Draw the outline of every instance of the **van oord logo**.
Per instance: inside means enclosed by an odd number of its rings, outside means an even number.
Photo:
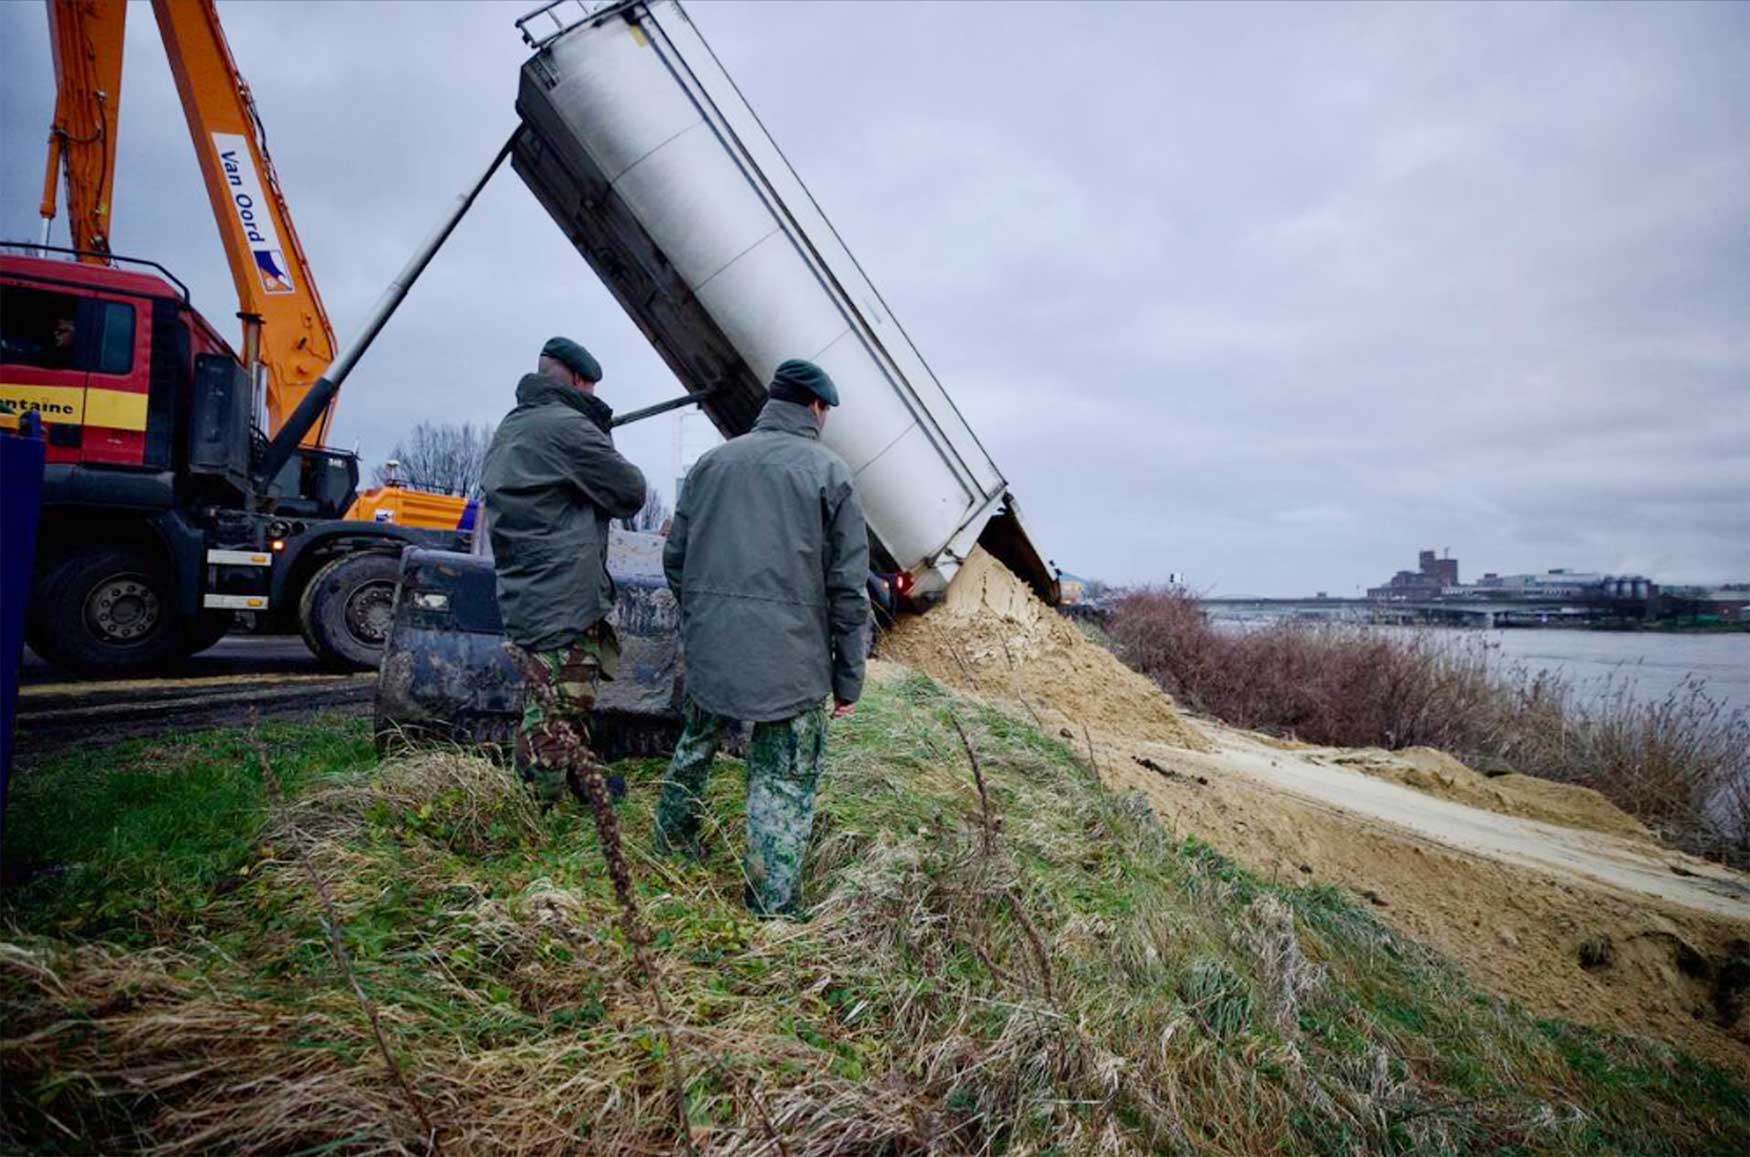
[[[295,287],[246,138],[238,134],[212,133],[213,145],[227,186],[232,210],[248,244],[264,292],[270,294],[293,293]]]

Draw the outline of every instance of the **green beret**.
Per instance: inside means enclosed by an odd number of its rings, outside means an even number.
[[[569,369],[592,382],[602,381],[602,369],[596,359],[580,344],[567,338],[555,336],[546,342],[541,351],[542,356],[553,358]]]
[[[772,392],[781,394],[800,390],[812,395],[832,407],[839,406],[839,397],[834,383],[826,372],[810,361],[799,359],[791,359],[782,363],[777,369],[772,380]]]

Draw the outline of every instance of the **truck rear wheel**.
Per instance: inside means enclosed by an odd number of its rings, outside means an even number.
[[[69,671],[88,674],[116,674],[156,665],[174,656],[183,637],[171,584],[163,567],[145,551],[123,547],[83,550],[61,561],[38,578],[33,594],[29,631],[29,644],[50,664]]]
[[[231,630],[235,623],[235,615],[231,612],[206,611],[184,623],[178,650],[182,656],[193,656],[212,647]]]
[[[392,619],[393,599],[400,568],[399,557],[379,551],[344,556],[328,563],[315,574],[305,588],[300,601],[300,625],[307,645],[324,664],[339,669],[375,669],[380,663]]]

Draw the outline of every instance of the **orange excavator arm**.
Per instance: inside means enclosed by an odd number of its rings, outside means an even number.
[[[213,0],[153,0],[153,6],[235,285],[244,326],[242,349],[247,366],[264,377],[267,434],[276,433],[333,358],[337,343],[279,185],[252,97],[231,56]],[[58,95],[43,209],[45,220],[53,217],[55,160],[63,162],[74,248],[107,253],[125,9],[125,0],[47,0],[55,58]],[[332,405],[301,441],[306,446],[322,446],[332,414]]]
[[[231,56],[213,0],[152,0],[212,207],[224,242],[245,323],[245,357],[248,361],[249,329],[255,317],[260,319],[259,359],[266,372],[267,433],[273,435],[335,356],[334,336],[265,145],[265,135],[251,95]],[[303,445],[322,446],[332,414],[332,406],[304,438]]]
[[[48,142],[48,158],[40,213],[44,221],[42,242],[47,245],[57,200],[57,177],[65,169],[71,247],[83,251],[80,261],[102,264],[109,249],[109,221],[115,168],[126,0],[74,0],[47,5],[57,99]]]

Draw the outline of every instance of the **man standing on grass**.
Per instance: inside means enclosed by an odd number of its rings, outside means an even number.
[[[829,409],[839,402],[831,377],[809,361],[789,360],[778,367],[754,430],[709,452],[696,463],[684,483],[664,552],[666,578],[679,603],[686,678],[684,729],[664,782],[656,820],[657,846],[665,852],[698,851],[702,794],[725,729],[741,719],[754,724],[747,764],[747,905],[758,916],[796,915],[801,909],[798,881],[811,832],[815,791],[823,765],[828,695],[834,718],[849,713],[859,697],[865,670],[868,544],[863,516],[847,464],[818,440]]]
[[[484,459],[482,479],[502,620],[526,680],[525,705],[516,743],[516,768],[545,807],[565,797],[567,774],[592,761],[588,729],[599,680],[616,676],[619,643],[606,617],[613,607],[613,585],[606,568],[610,519],[633,516],[644,504],[646,489],[642,472],[617,453],[611,435],[612,410],[594,395],[603,372],[595,359],[578,343],[556,336],[543,346],[536,373],[523,376],[516,390],[517,405],[499,425]]]

